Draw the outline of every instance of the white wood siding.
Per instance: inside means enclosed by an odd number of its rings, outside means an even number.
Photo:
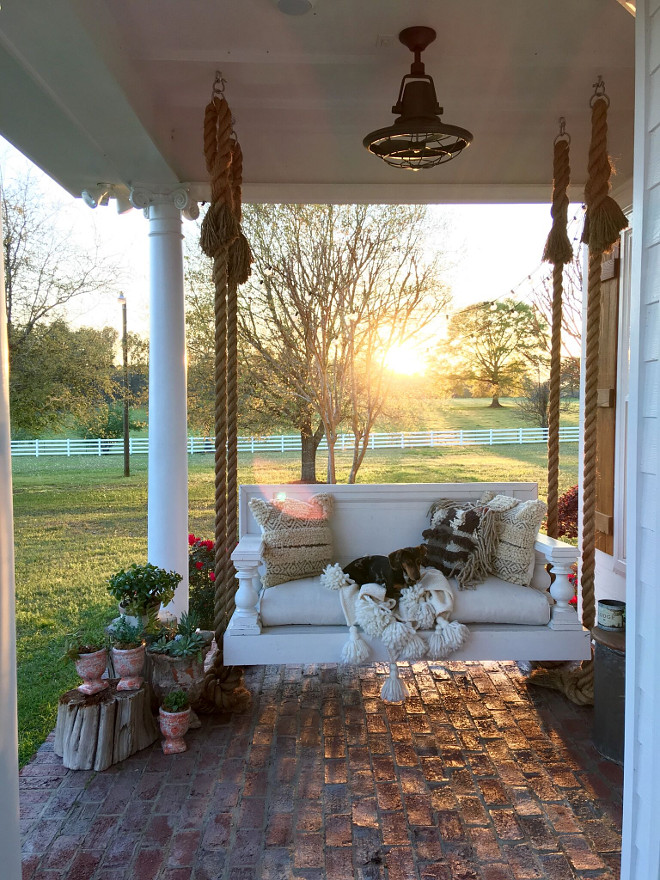
[[[660,0],[641,0],[637,6],[636,35],[636,94],[634,192],[635,237],[633,243],[628,485],[627,616],[626,744],[624,794],[624,826],[622,880],[660,880],[660,755],[657,732],[660,726],[660,628],[657,623],[660,610],[660,530],[658,420],[660,325]]]

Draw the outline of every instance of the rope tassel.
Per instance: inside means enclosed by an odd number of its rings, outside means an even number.
[[[595,87],[596,91],[592,99],[591,136],[588,167],[588,180],[585,186],[585,202],[587,206],[582,242],[589,245],[590,251],[597,253],[608,252],[618,239],[620,232],[628,226],[627,218],[617,203],[609,195],[612,166],[607,151],[607,113],[610,99],[605,95],[603,82],[600,78]]]

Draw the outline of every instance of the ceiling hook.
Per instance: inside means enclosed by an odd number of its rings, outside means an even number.
[[[564,140],[570,145],[571,141],[571,137],[566,131],[566,122],[565,117],[561,116],[559,119],[559,134],[555,138],[553,143],[557,145],[557,141]]]
[[[602,75],[598,75],[597,80],[593,85],[594,92],[590,100],[590,107],[593,107],[596,101],[601,99],[606,101],[608,107],[611,101],[605,91],[605,84]]]
[[[215,77],[212,90],[212,98],[219,96],[220,97],[224,97],[226,82],[220,71],[216,70]]]

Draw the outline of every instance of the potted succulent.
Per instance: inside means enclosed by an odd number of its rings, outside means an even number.
[[[159,712],[159,720],[161,731],[165,739],[162,744],[162,750],[166,755],[179,753],[185,751],[187,747],[183,737],[188,730],[190,718],[190,706],[187,693],[182,690],[174,690],[164,697]]]
[[[198,627],[198,617],[193,611],[189,614],[183,613],[176,626],[162,625],[154,631],[147,631],[147,654],[150,679],[156,699],[160,699],[174,688],[186,690],[191,704],[195,704],[201,695],[204,684],[204,657],[208,652],[213,636],[212,631],[200,631]]]
[[[107,666],[107,636],[102,628],[97,629],[79,630],[67,635],[65,641],[65,653],[63,659],[68,659],[74,662],[77,674],[83,679],[83,684],[78,686],[78,690],[84,694],[91,695],[100,692],[108,687],[108,681],[102,678]]]
[[[117,685],[117,691],[139,689],[143,682],[142,674],[145,660],[145,650],[142,627],[131,624],[126,617],[122,615],[110,628],[111,651],[114,669],[120,679]]]
[[[108,585],[109,592],[119,603],[120,612],[124,615],[135,617],[145,625],[150,615],[162,605],[166,605],[172,600],[176,587],[182,579],[181,575],[173,571],[167,571],[150,563],[140,565],[134,564],[127,569],[119,571],[110,577]]]

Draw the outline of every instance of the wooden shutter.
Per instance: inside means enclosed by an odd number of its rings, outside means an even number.
[[[613,530],[614,512],[615,447],[618,326],[619,298],[619,277],[620,251],[618,243],[610,254],[604,257],[601,276],[601,304],[599,350],[598,387],[596,505],[596,548],[613,556],[614,540]]]

